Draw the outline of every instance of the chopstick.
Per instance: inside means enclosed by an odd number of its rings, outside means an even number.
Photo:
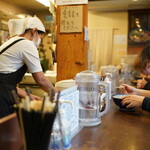
[[[118,86],[114,88],[120,89],[124,89],[124,87],[122,86]]]
[[[49,96],[46,92],[44,95],[43,101],[35,101],[37,100],[30,101],[30,92],[29,88],[26,88],[27,95],[26,98],[19,101],[16,100],[16,96],[14,91],[11,93],[13,93],[13,97],[15,101],[17,107],[16,108],[17,113],[20,123],[21,130],[23,135],[24,147],[25,150],[47,150],[51,133],[54,120],[55,120],[55,117],[58,110],[58,105],[60,94],[60,92],[57,93],[57,95],[55,103],[54,104],[53,97],[53,91],[51,90],[50,89]]]
[[[44,119],[44,110],[45,102],[47,94],[45,93],[42,105],[41,114],[41,119]]]

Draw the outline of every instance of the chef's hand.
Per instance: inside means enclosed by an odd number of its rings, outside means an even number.
[[[121,88],[121,93],[128,94],[136,94],[136,88],[132,86],[126,84],[122,84],[120,85],[124,88]]]
[[[31,100],[42,100],[42,98],[38,96],[31,94],[30,95]]]
[[[58,93],[60,91],[56,88],[52,89],[54,90],[54,93]]]
[[[122,105],[125,106],[127,107],[125,108],[129,108],[136,107],[134,108],[142,107],[142,104],[145,97],[144,96],[132,95],[126,95],[128,96],[124,96],[122,101]]]

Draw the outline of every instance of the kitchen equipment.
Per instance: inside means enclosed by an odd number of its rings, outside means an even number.
[[[64,90],[75,85],[75,80],[71,79],[67,79],[69,80],[64,80],[57,82],[56,82],[55,86],[58,90],[62,91],[60,90]]]
[[[101,81],[99,80],[101,79],[99,75],[98,74],[94,72],[89,70],[86,70],[76,74],[75,80],[79,90],[79,120],[82,126],[95,126],[100,124],[101,122],[101,116],[108,112],[109,104],[109,87],[107,82]]]

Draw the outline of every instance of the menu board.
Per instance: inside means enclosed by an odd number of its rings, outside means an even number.
[[[82,23],[83,7],[81,6],[63,6],[65,7],[61,7],[60,12],[60,33],[69,33],[78,32],[82,32],[82,27],[83,21]]]
[[[77,4],[88,4],[88,0],[56,0],[56,5],[64,5]]]
[[[61,109],[63,109],[66,113],[66,118],[68,121],[69,122],[70,122],[71,127],[71,131],[74,132],[79,125],[79,90],[77,90],[77,85],[74,86],[65,90],[61,91],[60,98],[60,100],[69,101],[73,104],[72,105],[69,103],[63,103],[60,105]]]

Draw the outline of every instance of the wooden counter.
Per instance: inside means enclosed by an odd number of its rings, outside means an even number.
[[[13,114],[8,116],[1,119],[0,120],[0,150],[23,150],[23,146],[22,137],[20,130],[19,124],[15,113]]]
[[[118,107],[111,100],[111,106],[109,112],[102,117],[102,121],[101,125],[94,127],[86,127],[73,139],[72,150],[150,150],[150,112],[143,111],[140,109],[138,109],[134,112],[122,112],[118,111]]]
[[[138,109],[134,112],[122,112],[118,111],[118,107],[111,101],[111,106],[109,112],[102,117],[102,121],[101,125],[94,127],[86,127],[81,130],[78,135],[75,136],[72,142],[72,150],[150,150],[150,112],[143,111],[140,109]],[[0,150],[23,150],[22,146],[21,133],[20,135],[17,119],[14,115],[7,123],[2,123],[0,119]]]

